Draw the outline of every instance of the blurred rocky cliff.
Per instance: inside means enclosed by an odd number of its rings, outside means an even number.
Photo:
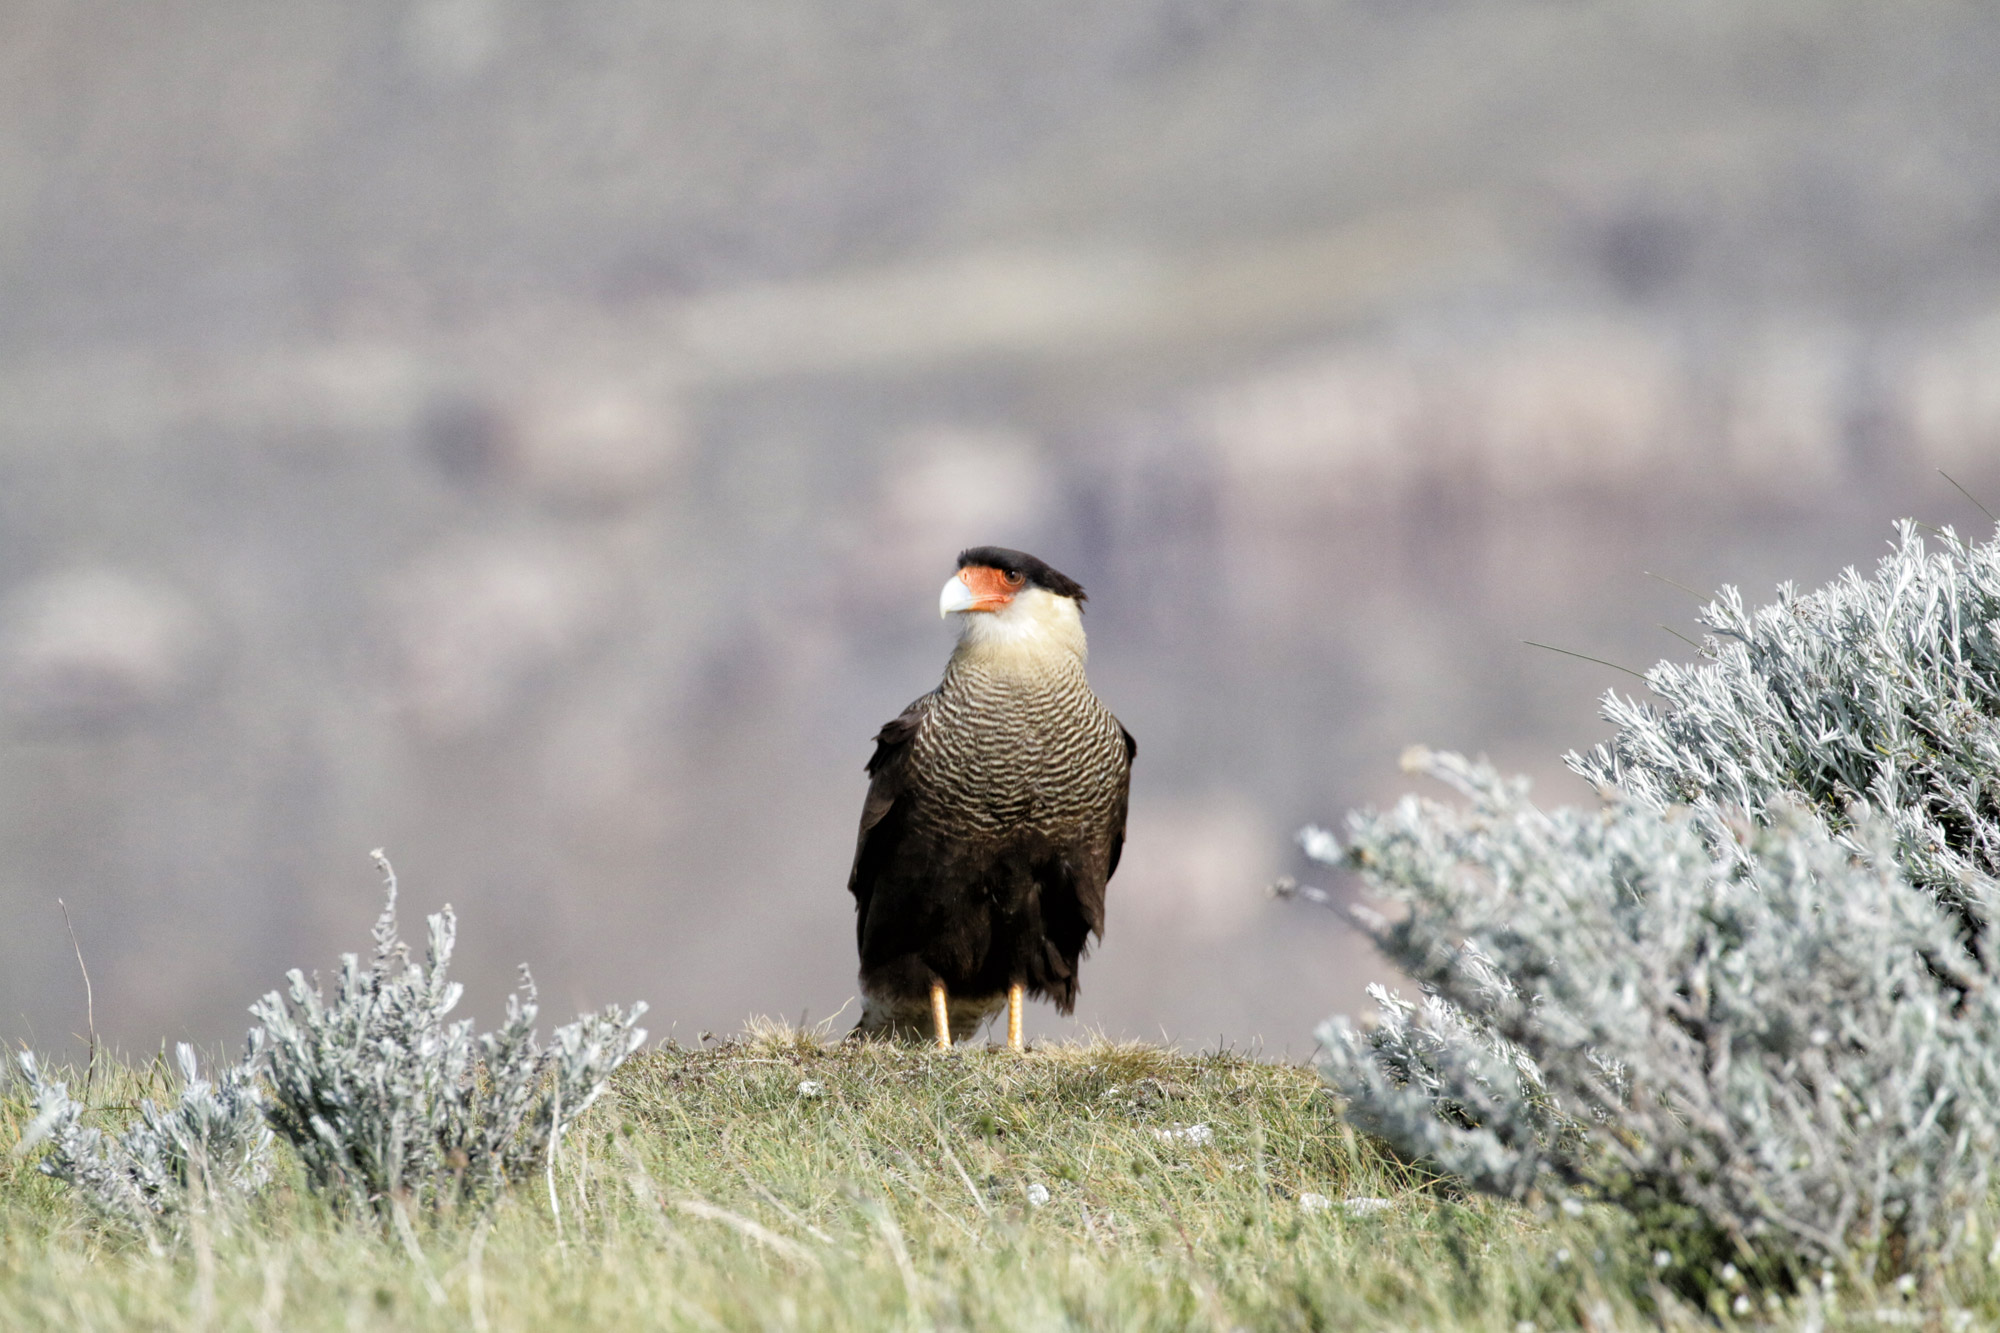
[[[847,866],[872,730],[934,682],[950,642],[932,607],[958,548],[991,541],[1033,549],[1089,586],[1093,681],[1142,742],[1129,849],[1078,1018],[1119,1033],[1305,1050],[1311,1025],[1377,973],[1335,922],[1264,902],[1260,886],[1292,865],[1291,829],[1400,789],[1394,757],[1413,740],[1488,753],[1564,792],[1557,754],[1599,735],[1593,696],[1630,678],[1520,645],[1532,638],[1636,667],[1681,652],[1696,588],[1818,581],[1881,550],[1894,516],[1986,526],[1936,468],[2000,507],[2000,13],[1970,2],[1894,8],[1830,0],[1002,4],[452,0],[171,7],[17,0],[0,20],[0,1032],[52,1047],[83,1027],[81,987],[54,898],[66,899],[95,982],[98,1029],[128,1044],[235,1037],[256,992],[361,943],[377,905],[367,849],[388,847],[415,912],[454,902],[475,1006],[487,1014],[524,957],[559,1006],[643,997],[682,1040],[759,1011],[824,1017],[853,993]]]

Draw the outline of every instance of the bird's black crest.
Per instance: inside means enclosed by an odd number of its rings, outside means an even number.
[[[1060,596],[1072,598],[1079,603],[1086,601],[1086,593],[1081,585],[1036,557],[1020,551],[992,546],[984,546],[963,550],[958,557],[958,568],[977,566],[996,568],[1003,572],[1020,574],[1031,584]]]

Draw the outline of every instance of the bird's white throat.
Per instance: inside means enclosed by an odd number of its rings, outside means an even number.
[[[1004,663],[1017,658],[1024,667],[1057,655],[1071,655],[1079,664],[1087,658],[1087,645],[1078,602],[1032,585],[1014,596],[1006,607],[994,612],[957,611],[961,633],[956,654]]]

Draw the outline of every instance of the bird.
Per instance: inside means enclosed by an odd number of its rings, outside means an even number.
[[[854,1036],[933,1039],[940,1049],[972,1035],[1005,1005],[1009,1049],[1023,1051],[1022,1013],[1026,996],[1048,999],[1065,1015],[1074,1011],[1080,961],[1104,928],[1105,886],[1120,865],[1136,740],[1094,695],[1085,676],[1084,587],[1035,556],[999,546],[965,549],[939,597],[940,618],[958,617],[958,641],[937,688],[919,698],[877,733],[848,888],[854,897],[863,1006]]]

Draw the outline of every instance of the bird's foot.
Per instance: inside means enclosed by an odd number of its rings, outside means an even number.
[[[940,1050],[949,1050],[952,1044],[950,1032],[949,1014],[945,987],[941,981],[934,981],[931,986],[931,1001],[933,1022],[937,1045]]]

